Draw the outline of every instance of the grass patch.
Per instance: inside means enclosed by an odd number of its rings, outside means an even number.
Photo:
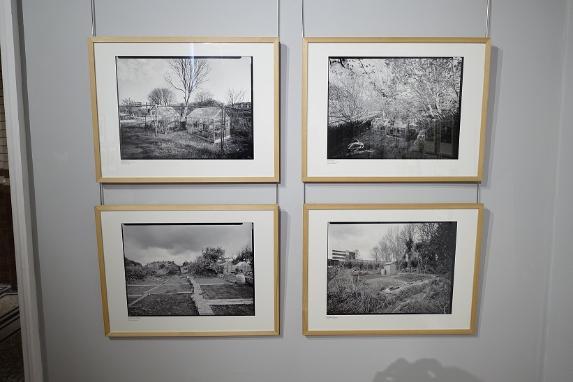
[[[451,314],[451,284],[449,280],[443,277],[419,274],[403,274],[387,277],[381,277],[377,280],[373,280],[353,282],[346,272],[329,281],[327,289],[327,314],[334,315],[369,314]]]
[[[127,286],[127,294],[130,295],[141,295],[145,293],[147,291],[153,288],[153,286],[133,286],[129,285],[131,286]]]
[[[228,316],[254,316],[255,314],[254,304],[245,304],[243,305],[217,305],[211,306],[212,310],[215,315]]]
[[[157,294],[173,293],[186,292],[190,292],[194,291],[192,285],[185,281],[185,282],[176,283],[163,285],[160,287],[152,291],[152,293]]]
[[[166,133],[160,133],[156,136],[153,129],[133,126],[132,127],[122,126],[120,129],[120,146],[121,158],[125,160],[150,159],[252,159],[252,147],[253,143],[252,139],[248,140],[231,137],[225,141],[224,152],[221,152],[220,144],[212,144],[184,130],[170,131]]]
[[[250,298],[254,298],[254,287],[247,285],[242,285],[223,284],[219,285],[207,285],[201,286],[203,293],[204,298],[209,299],[229,299]]]
[[[199,314],[195,304],[190,294],[176,294],[174,295],[150,295],[144,298],[133,306],[128,307],[128,316],[195,316]]]

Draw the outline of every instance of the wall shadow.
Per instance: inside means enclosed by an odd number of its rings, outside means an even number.
[[[483,144],[485,145],[483,171],[483,179],[481,183],[482,186],[489,186],[491,173],[493,165],[493,160],[495,141],[495,137],[494,130],[497,126],[497,114],[499,99],[499,95],[501,86],[499,74],[502,70],[503,58],[503,54],[502,49],[496,46],[491,46],[491,53],[488,104],[486,131],[485,138]]]
[[[389,365],[387,369],[376,374],[373,382],[482,382],[482,380],[467,372],[457,367],[444,366],[438,361],[434,359],[420,359],[411,363],[403,358],[400,358]]]

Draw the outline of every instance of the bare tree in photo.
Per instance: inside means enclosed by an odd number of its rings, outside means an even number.
[[[234,89],[229,89],[227,93],[227,104],[230,106],[234,106],[235,104],[243,102],[243,101],[245,97],[245,92],[242,90],[238,91]]]
[[[148,96],[148,100],[151,105],[168,106],[174,102],[175,98],[173,93],[170,89],[166,88],[154,88]]]
[[[121,99],[121,104],[120,104],[122,109],[129,114],[133,113],[134,108],[138,105],[137,104],[132,98],[129,97]]]
[[[329,122],[338,124],[351,123],[360,120],[366,111],[367,94],[365,94],[364,87],[361,80],[355,77],[347,77],[345,78],[341,76],[338,82],[329,81]],[[337,61],[330,64],[332,66],[340,65],[342,69],[345,68],[345,61]]]
[[[171,71],[170,73],[166,75],[165,80],[175,89],[182,93],[183,99],[183,104],[182,123],[185,123],[192,94],[200,85],[206,81],[210,70],[208,62],[204,59],[199,59],[187,57],[182,58],[169,59],[169,64]]]
[[[211,92],[204,90],[198,92],[195,98],[195,101],[199,103],[205,103],[205,102],[213,100],[213,95]]]

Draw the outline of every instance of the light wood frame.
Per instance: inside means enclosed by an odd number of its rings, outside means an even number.
[[[164,37],[139,37],[117,36],[99,36],[88,38],[88,58],[90,82],[93,137],[96,179],[97,183],[113,183],[120,184],[137,183],[141,184],[158,183],[167,183],[171,184],[180,183],[274,183],[280,182],[280,42],[278,37],[207,37],[203,36],[185,37],[168,36]],[[273,146],[274,150],[274,175],[269,177],[137,177],[106,177],[102,176],[99,130],[94,45],[98,43],[272,43],[274,47],[274,138]]]
[[[335,336],[358,335],[475,335],[477,331],[477,319],[479,288],[479,281],[481,250],[481,244],[483,228],[483,216],[484,206],[480,203],[433,203],[429,204],[305,204],[303,210],[303,278],[302,301],[303,310],[302,321],[302,333],[306,336]],[[310,210],[417,210],[423,210],[434,209],[438,210],[451,209],[476,209],[478,213],[473,281],[471,311],[470,327],[466,329],[436,329],[412,330],[309,330],[308,325],[308,255],[309,233],[308,218]]]
[[[199,337],[222,336],[276,336],[280,334],[280,305],[279,301],[280,295],[279,279],[280,275],[280,248],[279,235],[280,211],[277,204],[230,204],[228,205],[99,205],[94,208],[95,216],[98,251],[98,261],[100,276],[100,288],[102,307],[104,330],[105,335],[109,337]],[[274,271],[274,328],[270,331],[215,331],[211,332],[201,331],[159,331],[129,332],[111,331],[110,326],[107,288],[101,217],[101,213],[106,211],[272,211],[274,224],[274,254],[273,259]]]
[[[398,182],[417,183],[446,183],[450,182],[467,183],[481,183],[483,179],[483,174],[487,120],[491,51],[491,38],[471,37],[310,37],[303,38],[302,59],[302,166],[302,181],[310,183],[344,183],[348,182],[363,183],[394,183]],[[413,177],[409,176],[401,177],[337,177],[307,176],[307,157],[308,87],[308,45],[312,43],[452,43],[485,44],[485,56],[482,103],[478,166],[478,176],[471,176]]]

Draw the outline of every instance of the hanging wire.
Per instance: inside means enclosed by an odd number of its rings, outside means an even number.
[[[304,0],[302,0],[301,9],[301,26],[302,38],[306,37],[305,36],[305,31],[304,14]]]
[[[276,35],[280,40],[280,0],[276,0]],[[279,204],[279,183],[275,183],[275,204]]]
[[[96,34],[96,21],[95,16],[96,18],[95,5],[95,0],[90,0],[91,4],[91,34],[93,38]]]
[[[91,24],[91,36],[94,37],[96,36],[96,17],[95,0],[90,0],[90,4]],[[100,205],[105,205],[104,187],[103,183],[99,182],[99,193]]]
[[[277,0],[276,3],[276,33],[277,37],[280,37],[280,0]]]
[[[101,183],[99,184],[100,192],[100,205],[104,205],[105,203],[104,191],[104,187],[103,183]]]
[[[484,36],[487,38],[491,37],[490,36],[491,20],[491,0],[486,0],[486,9],[485,28],[485,32]],[[476,185],[476,203],[480,203],[480,183],[479,183],[477,184]]]
[[[301,5],[301,31],[302,37],[304,40],[305,36],[305,31],[304,12],[304,0],[302,0]],[[306,204],[306,183],[303,183],[303,204]]]
[[[491,14],[491,2],[490,0],[486,0],[486,18],[485,33],[485,37],[489,37],[490,36],[490,32]]]

